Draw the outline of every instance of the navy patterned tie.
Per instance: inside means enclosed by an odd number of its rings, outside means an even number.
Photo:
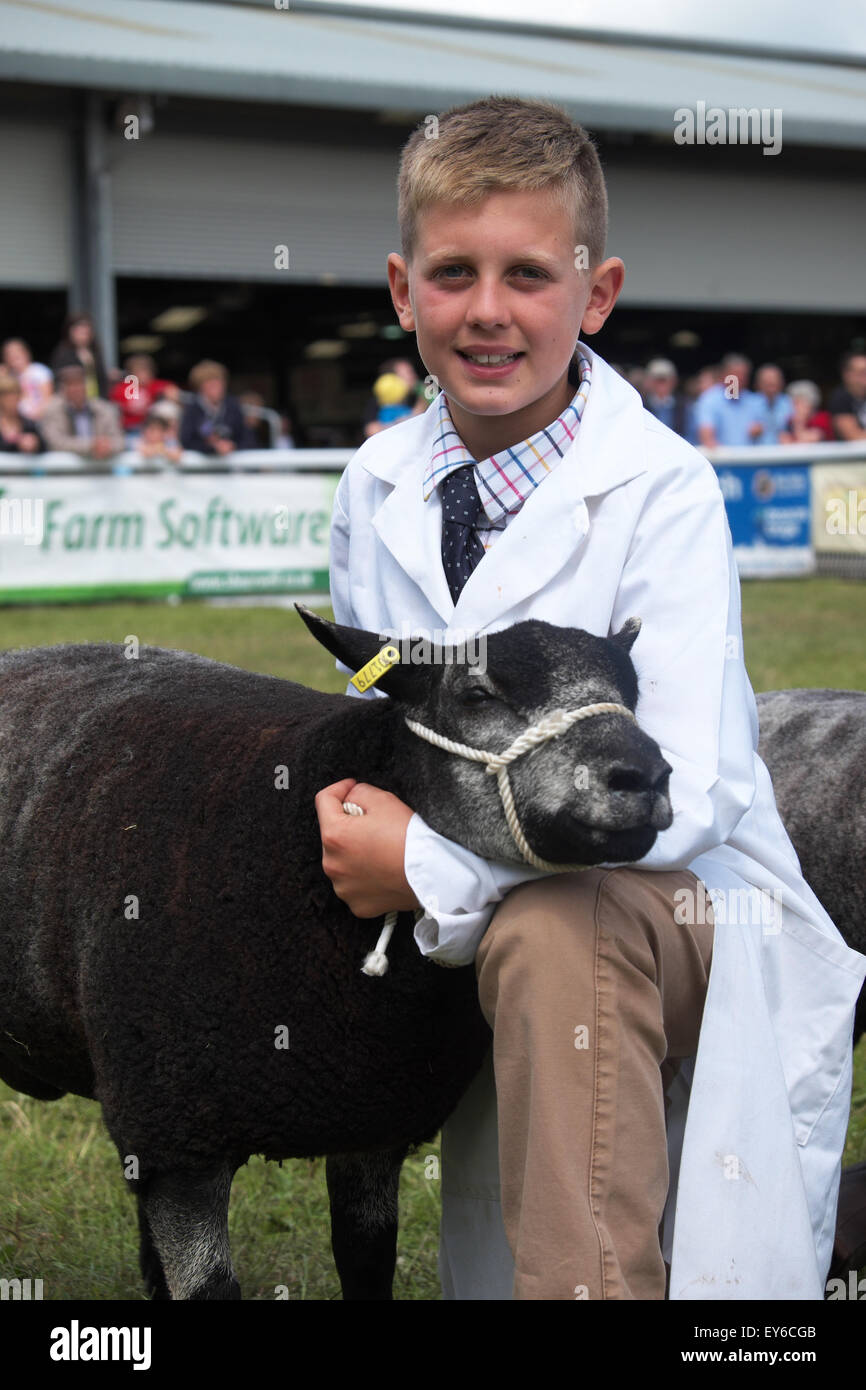
[[[473,570],[485,553],[484,548],[474,529],[482,505],[474,479],[474,464],[468,464],[454,470],[441,484],[442,516],[442,562],[452,599],[455,605],[465,584]]]

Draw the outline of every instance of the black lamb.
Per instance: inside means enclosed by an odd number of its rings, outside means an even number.
[[[433,1137],[475,1075],[489,1044],[472,967],[443,969],[421,955],[413,938],[413,914],[400,914],[385,976],[372,979],[360,969],[382,923],[355,917],[325,878],[314,797],[322,787],[349,776],[395,792],[443,834],[492,860],[520,859],[493,778],[482,765],[434,747],[407,728],[407,716],[472,747],[501,751],[550,710],[610,700],[635,711],[638,686],[629,653],[640,623],[631,620],[610,640],[532,620],[487,637],[485,667],[433,647],[400,646],[401,659],[378,683],[386,699],[327,694],[189,654],[144,646],[133,660],[119,644],[68,645],[0,653],[0,1075],[10,1086],[46,1101],[68,1092],[97,1099],[139,1208],[142,1273],[152,1296],[205,1299],[240,1297],[226,1233],[232,1175],[253,1153],[276,1159],[326,1154],[333,1246],[344,1298],[390,1299],[395,1256],[399,1171],[408,1149]],[[587,717],[511,764],[510,774],[520,825],[536,854],[557,863],[629,862],[641,858],[671,821],[667,765],[654,742],[621,712]],[[379,636],[326,622],[303,609],[312,633],[353,672],[383,645]]]

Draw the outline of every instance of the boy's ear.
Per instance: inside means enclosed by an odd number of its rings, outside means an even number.
[[[401,659],[375,682],[377,688],[393,698],[408,702],[423,700],[430,688],[432,672],[431,668],[443,664],[435,661],[435,650],[430,642],[423,644],[431,650],[422,653],[417,639],[391,640],[379,634],[334,623],[323,618],[297,601],[294,606],[311,633],[325,648],[355,674],[385,646],[394,646],[400,651]],[[410,659],[414,650],[415,660]],[[422,659],[429,655],[429,660]]]

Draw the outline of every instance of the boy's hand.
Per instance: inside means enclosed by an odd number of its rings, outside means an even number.
[[[406,830],[414,811],[396,796],[373,786],[350,779],[344,779],[321,790],[315,798],[323,850],[322,866],[338,897],[345,902],[356,916],[363,918],[376,917],[393,910],[412,910],[420,907],[405,877],[404,860]],[[350,815],[343,811],[342,802],[349,799],[363,808],[364,816]]]

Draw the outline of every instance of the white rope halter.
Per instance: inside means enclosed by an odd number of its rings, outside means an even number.
[[[516,809],[508,771],[509,765],[520,757],[566,731],[574,723],[597,714],[612,713],[624,715],[636,723],[635,714],[624,705],[614,702],[599,702],[568,711],[559,709],[550,712],[528,728],[500,755],[456,742],[413,720],[405,719],[407,727],[418,736],[435,746],[469,760],[486,763],[486,774],[496,774],[499,792],[510,833],[525,861],[540,870],[557,873],[585,870],[587,865],[550,863],[535,854],[524,835]],[[373,952],[369,953],[362,968],[367,975],[383,975],[389,966],[385,952],[397,920],[397,912],[386,914],[384,926]],[[357,803],[343,802],[343,810],[350,814],[365,814]]]
[[[502,754],[495,754],[455,742],[414,721],[406,719],[407,726],[416,734],[436,746],[470,760],[486,763],[486,773],[497,775],[499,793],[510,832],[525,861],[538,869],[554,872],[576,871],[588,867],[583,865],[556,865],[536,855],[528,843],[519,822],[509,778],[508,765],[518,758],[566,731],[574,723],[597,714],[608,713],[625,714],[636,723],[634,714],[625,706],[612,702],[600,702],[568,711],[557,709],[544,716],[523,733]]]

